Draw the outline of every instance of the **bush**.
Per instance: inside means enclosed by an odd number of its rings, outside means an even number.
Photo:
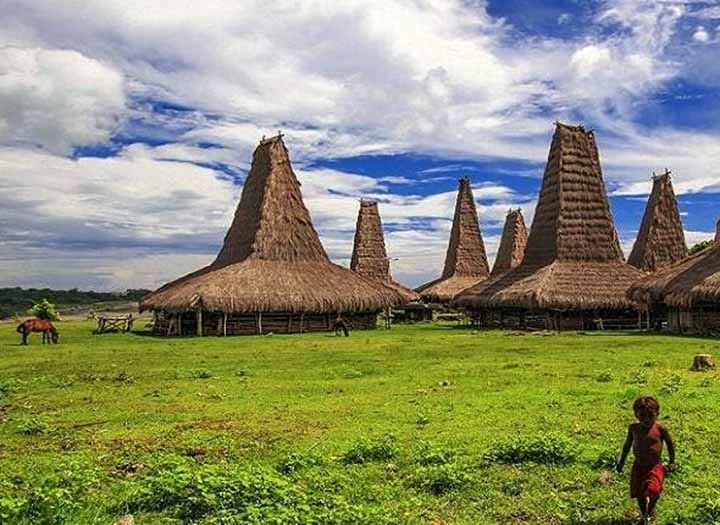
[[[397,446],[395,436],[388,434],[374,441],[365,438],[355,442],[347,452],[343,456],[343,462],[347,464],[361,464],[373,461],[385,461],[394,458],[397,453]]]
[[[541,434],[536,436],[516,438],[510,441],[495,444],[483,457],[486,461],[494,463],[515,464],[529,462],[541,464],[568,464],[574,462],[578,455],[577,445],[567,437],[549,434]]]
[[[595,469],[599,470],[604,469],[611,469],[615,467],[618,460],[616,451],[610,450],[604,450],[598,454],[597,458],[592,462],[591,466]]]
[[[38,416],[33,416],[21,422],[18,428],[19,432],[26,435],[37,435],[51,432],[53,429],[44,419]]]
[[[470,476],[463,471],[461,467],[454,463],[446,463],[448,464],[435,465],[418,468],[414,473],[411,479],[411,485],[416,488],[435,495],[439,495],[460,489],[470,481]]]
[[[670,394],[678,392],[682,383],[682,378],[679,374],[675,373],[665,380],[663,384],[661,385],[660,390],[663,394]]]
[[[34,304],[30,310],[29,313],[35,317],[41,319],[49,320],[54,321],[60,320],[60,315],[56,308],[55,304],[51,303],[46,299],[44,299],[39,302]]]

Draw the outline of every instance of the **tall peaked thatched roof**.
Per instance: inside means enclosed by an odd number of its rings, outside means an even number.
[[[425,300],[445,302],[450,300],[458,293],[464,289],[486,279],[489,275],[489,268],[478,219],[476,206],[471,187],[469,178],[465,177],[460,179],[452,228],[443,272],[440,278],[422,286],[416,289]]]
[[[390,272],[390,262],[387,255],[382,224],[377,202],[363,199],[360,203],[354,240],[354,244],[350,268],[354,271],[363,276],[382,283],[403,295],[406,300],[410,301],[419,299],[419,294],[395,282],[392,278]]]
[[[599,156],[593,132],[580,127],[557,123],[542,183],[539,199],[522,263],[503,275],[495,277],[460,294],[455,301],[458,305],[468,307],[511,307],[531,309],[591,310],[598,309],[623,309],[631,306],[624,294],[629,286],[643,274],[625,263],[610,209],[601,171]]]
[[[506,272],[517,266],[521,263],[525,252],[527,241],[527,231],[521,209],[517,209],[508,211],[502,235],[500,244],[492,270],[491,275],[495,276]]]
[[[716,303],[720,302],[720,221],[718,221],[714,243],[705,249],[684,259],[647,276],[633,284],[628,291],[628,297],[636,303],[648,306],[659,303],[682,308],[691,308],[694,304],[706,302]]]
[[[254,153],[252,165],[244,186],[238,207],[219,254],[212,264],[166,285],[142,300],[141,308],[174,311],[197,309],[231,312],[291,312],[326,313],[377,310],[402,302],[402,298],[394,291],[330,262],[315,230],[301,196],[300,185],[293,171],[282,135],[261,141]]]
[[[645,211],[639,232],[631,253],[628,259],[628,263],[646,272],[652,272],[668,266],[686,257],[688,253],[678,206],[669,171],[659,176],[653,175],[653,187]]]

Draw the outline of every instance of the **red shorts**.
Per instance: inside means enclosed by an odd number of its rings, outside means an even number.
[[[662,464],[659,463],[653,466],[646,466],[634,464],[632,468],[631,481],[631,485],[630,489],[632,498],[648,498],[655,499],[659,498],[663,490],[663,485],[665,474],[665,470]]]

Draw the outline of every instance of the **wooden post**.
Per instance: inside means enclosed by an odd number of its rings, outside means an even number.
[[[228,316],[227,312],[223,312],[223,323],[222,332],[224,337],[227,336],[227,322]]]
[[[169,318],[167,333],[166,335],[169,336],[171,335],[172,331],[173,324],[174,320],[174,316],[173,316],[170,314],[168,314]]]
[[[290,312],[288,316],[288,321],[287,332],[290,333],[291,333],[292,325],[292,312]]]
[[[202,326],[203,320],[202,313],[202,309],[201,309],[197,311],[197,330],[196,332],[198,336],[203,336],[203,324]]]
[[[301,334],[304,333],[304,313],[303,311],[300,315],[300,332]]]
[[[260,335],[262,335],[263,330],[262,323],[262,312],[259,312],[258,315],[258,330]]]

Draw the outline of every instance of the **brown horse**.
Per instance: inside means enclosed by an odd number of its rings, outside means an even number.
[[[49,320],[34,318],[25,321],[18,325],[16,331],[22,335],[22,344],[27,346],[30,333],[35,332],[42,332],[42,344],[58,343],[59,338],[59,334],[57,330]]]

